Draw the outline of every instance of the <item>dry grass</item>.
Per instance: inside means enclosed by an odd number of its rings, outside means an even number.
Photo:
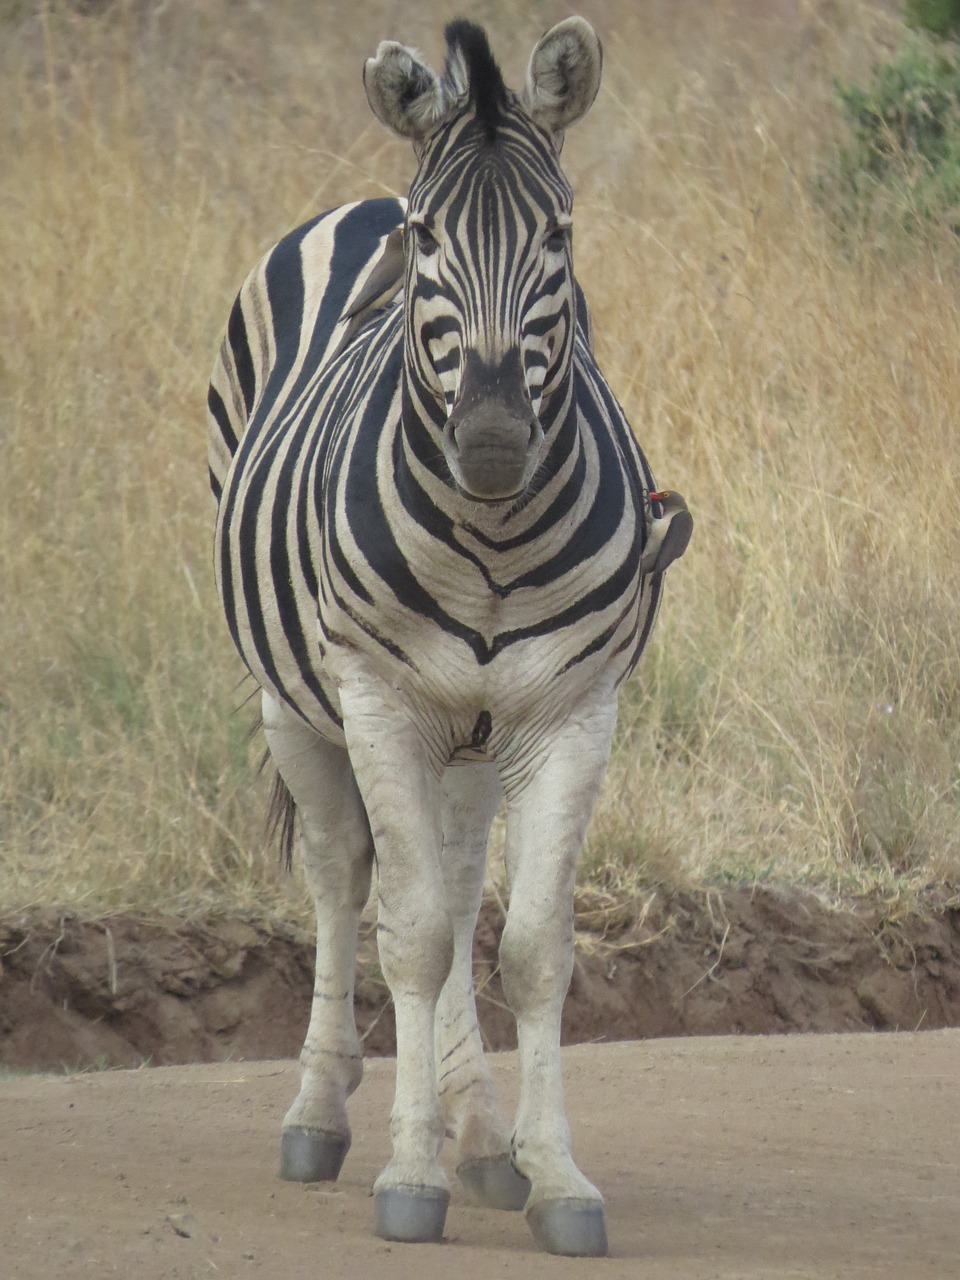
[[[660,476],[686,493],[698,521],[692,551],[671,574],[656,642],[624,700],[620,741],[584,868],[601,888],[629,891],[641,883],[782,878],[834,893],[878,889],[892,898],[960,880],[959,502],[956,475],[960,340],[955,243],[933,226],[907,250],[873,237],[842,243],[811,191],[836,142],[835,76],[853,80],[900,37],[899,23],[881,8],[849,2],[723,6],[596,0],[581,7],[604,35],[608,71],[598,107],[567,144],[567,167],[578,191],[577,268],[595,308],[601,358]],[[225,634],[209,568],[212,507],[205,480],[204,402],[207,372],[233,295],[249,266],[287,228],[339,200],[405,189],[413,160],[369,115],[358,77],[363,57],[386,35],[417,43],[436,59],[446,7],[371,0],[348,27],[331,31],[312,2],[106,5],[98,14],[7,5],[0,49],[0,558],[0,903],[69,904],[85,911],[222,908],[270,916],[302,913],[302,900],[262,854],[262,797],[237,686],[242,671]],[[526,18],[504,0],[462,6],[490,26],[514,84],[536,34],[566,10],[550,0]]]

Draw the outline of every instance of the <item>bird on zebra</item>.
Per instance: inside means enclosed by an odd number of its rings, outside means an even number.
[[[440,1240],[451,1186],[439,1160],[445,1136],[454,1139],[457,1176],[477,1203],[524,1212],[538,1246],[557,1254],[596,1256],[608,1252],[602,1195],[574,1163],[561,1082],[560,1017],[573,966],[573,893],[577,861],[608,761],[619,689],[638,663],[657,614],[665,567],[685,550],[693,524],[683,500],[663,495],[593,354],[589,310],[572,270],[572,191],[558,161],[565,131],[591,108],[601,80],[601,46],[590,24],[577,16],[552,27],[534,47],[522,90],[508,90],[481,27],[459,20],[446,27],[447,58],[439,75],[411,47],[384,41],[364,68],[365,93],[378,119],[413,145],[418,167],[406,198],[353,202],[316,217],[283,238],[250,273],[234,304],[208,392],[210,481],[218,503],[214,567],[229,631],[262,693],[262,722],[288,820],[295,811],[305,874],[317,908],[316,979],[299,1091],[281,1126],[281,1177],[303,1181],[336,1179],[351,1141],[346,1102],[362,1078],[362,1053],[352,1014],[357,931],[376,863],[378,956],[396,1008],[397,1063],[391,1157],[374,1184],[374,1231],[392,1241]],[[489,827],[504,804],[509,905],[499,953],[503,988],[517,1021],[520,1100],[512,1129],[502,1118],[480,1040],[470,950],[483,891]]]

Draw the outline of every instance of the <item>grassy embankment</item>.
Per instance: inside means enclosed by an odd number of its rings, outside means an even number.
[[[564,154],[577,191],[577,269],[595,308],[600,358],[660,476],[687,494],[698,523],[692,551],[671,573],[656,640],[624,700],[620,738],[583,874],[617,893],[640,885],[784,879],[832,893],[874,890],[904,902],[925,887],[960,882],[960,512],[956,474],[960,360],[956,243],[931,224],[906,247],[869,230],[843,242],[813,191],[838,146],[834,78],[855,79],[900,38],[898,23],[873,6],[842,2],[787,21],[745,2],[730,17],[704,17],[706,5],[583,3],[606,40],[607,78],[593,114],[570,138]],[[413,158],[372,120],[359,81],[361,60],[388,34],[421,45],[437,60],[443,8],[398,22],[384,0],[362,6],[348,28],[331,31],[312,4],[232,5],[115,6],[96,16],[6,14],[0,69],[0,904],[61,904],[85,911],[225,908],[269,917],[301,915],[305,904],[262,853],[263,784],[255,781],[240,676],[212,585],[203,410],[207,374],[233,295],[249,267],[287,227],[340,200],[405,190]],[[472,10],[488,23],[513,83],[538,32],[565,11],[551,0],[531,19],[493,0]]]

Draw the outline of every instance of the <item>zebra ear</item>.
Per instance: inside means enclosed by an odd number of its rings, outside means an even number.
[[[424,140],[447,113],[450,105],[444,85],[439,76],[426,64],[415,50],[393,41],[383,41],[378,47],[376,55],[366,61],[363,74],[364,85],[371,108],[381,122],[398,135],[412,139],[416,144]]]
[[[554,26],[541,39],[532,52],[522,97],[523,105],[535,122],[555,135],[561,135],[565,129],[583,117],[593,103],[599,88],[602,66],[602,51],[599,39],[590,24],[580,17],[571,17]]]

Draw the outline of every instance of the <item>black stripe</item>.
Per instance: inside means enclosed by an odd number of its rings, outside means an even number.
[[[224,402],[214,386],[210,385],[208,389],[207,402],[208,410],[217,424],[224,442],[231,456],[235,453],[238,442]]]
[[[229,318],[227,334],[247,415],[251,412],[254,400],[256,379],[250,350],[240,294],[236,298]]]
[[[599,473],[590,510],[557,553],[510,584],[511,588],[545,586],[571,571],[601,551],[613,538],[623,518],[625,503],[624,479],[619,461],[605,432],[599,430],[592,433],[597,447]]]

